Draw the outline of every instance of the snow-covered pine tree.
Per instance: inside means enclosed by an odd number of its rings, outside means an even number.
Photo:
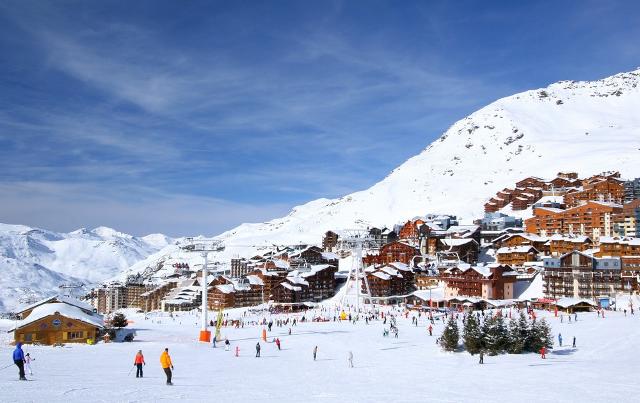
[[[463,330],[463,338],[465,349],[472,355],[479,353],[483,346],[482,333],[480,325],[476,317],[471,313],[467,318]]]
[[[525,349],[528,334],[529,330],[529,324],[526,317],[523,312],[520,312],[520,317],[516,320],[515,318],[510,320],[509,327],[509,337],[507,351],[513,354],[518,354],[522,353]]]
[[[482,330],[483,330],[485,349],[489,355],[496,355],[503,352],[505,350],[508,340],[508,331],[502,316],[497,316],[495,317],[491,317],[485,320]]]
[[[527,337],[525,345],[525,351],[531,352],[538,353],[542,346],[544,346],[543,337],[541,336],[542,330],[540,322],[534,319],[531,323]]]
[[[449,319],[441,337],[440,343],[443,348],[448,351],[454,351],[458,348],[459,336],[459,332],[457,323],[452,315]]]
[[[552,348],[553,346],[553,338],[551,328],[545,319],[543,318],[540,323],[540,330],[539,335],[541,344],[548,348]]]

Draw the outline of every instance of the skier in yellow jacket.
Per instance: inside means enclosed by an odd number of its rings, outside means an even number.
[[[165,373],[167,378],[166,383],[168,385],[172,385],[171,378],[172,380],[172,371],[174,367],[173,366],[171,359],[168,352],[168,348],[165,348],[164,352],[161,354],[160,358],[160,362],[163,369]]]

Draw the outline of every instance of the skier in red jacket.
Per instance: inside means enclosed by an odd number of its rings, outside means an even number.
[[[546,347],[543,346],[540,350],[541,358],[544,359],[546,358],[545,353],[546,355]]]

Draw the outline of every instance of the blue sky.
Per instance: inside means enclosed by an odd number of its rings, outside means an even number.
[[[437,2],[419,1],[229,2],[169,1],[87,2],[0,1],[0,222],[25,224],[63,231],[105,225],[135,234],[162,232],[172,235],[215,234],[243,222],[267,220],[285,214],[293,206],[320,197],[336,197],[369,187],[436,138],[452,123],[497,98],[565,79],[596,79],[640,66],[640,3],[635,1]]]

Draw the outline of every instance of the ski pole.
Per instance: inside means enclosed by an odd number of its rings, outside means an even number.
[[[0,369],[1,370],[7,369],[8,368],[16,364],[10,364],[1,368]]]
[[[134,367],[131,368],[128,373],[127,376],[130,375],[130,374],[135,366],[134,364]]]

